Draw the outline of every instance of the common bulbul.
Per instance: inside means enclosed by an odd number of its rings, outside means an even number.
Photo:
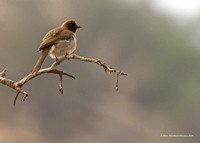
[[[55,28],[51,30],[45,35],[41,44],[38,49],[38,51],[41,51],[42,49],[42,53],[36,64],[33,69],[31,73],[32,74],[39,71],[47,55],[48,55],[52,58],[58,59],[73,53],[75,51],[76,47],[76,30],[79,28],[81,28],[81,26],[78,26],[74,20],[69,20],[65,22],[59,27]]]

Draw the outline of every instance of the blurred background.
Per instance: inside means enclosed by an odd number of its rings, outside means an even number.
[[[107,73],[100,67],[92,63],[87,63],[75,60],[64,61],[58,68],[76,76],[76,81],[65,76],[63,82],[64,94],[60,95],[58,88],[58,76],[49,74],[40,76],[27,83],[23,88],[30,95],[25,102],[18,101],[16,107],[11,106],[16,92],[10,88],[0,84],[0,143],[7,143],[80,143],[139,143],[150,142],[159,143],[163,142],[186,143],[199,143],[200,124],[200,44],[199,40],[200,32],[200,2],[196,0],[111,0],[98,0],[94,1],[88,0],[44,0],[40,1],[26,0],[0,0],[0,70],[7,69],[7,78],[17,81],[29,74],[41,53],[37,49],[44,35],[51,29],[59,26],[68,19],[75,19],[83,28],[77,31],[78,43],[76,53],[82,56],[100,59],[112,67],[128,73],[127,77],[122,75],[119,79],[119,91],[115,92],[115,75]],[[191,138],[161,138],[160,135],[195,135]],[[49,67],[54,61],[48,57],[42,67]]]

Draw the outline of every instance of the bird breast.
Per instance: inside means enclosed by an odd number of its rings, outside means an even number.
[[[51,49],[49,53],[50,57],[53,58],[61,58],[65,56],[66,55],[70,54],[74,52],[76,48],[76,41],[75,37],[73,37],[67,40],[61,40],[56,43],[57,44],[52,45]]]

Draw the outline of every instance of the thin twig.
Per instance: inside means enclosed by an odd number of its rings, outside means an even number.
[[[15,106],[18,96],[19,96],[19,92],[18,91],[14,99],[13,105]]]
[[[59,90],[61,94],[63,94],[63,90],[62,83],[63,77],[61,73],[59,76]]]
[[[119,76],[119,73],[117,73],[116,76],[116,91],[120,90],[119,89],[119,84],[118,80]]]

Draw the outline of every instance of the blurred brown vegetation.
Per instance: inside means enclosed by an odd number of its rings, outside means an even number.
[[[42,37],[51,29],[58,26],[68,19],[75,19],[83,28],[77,32],[78,44],[76,53],[85,57],[98,58],[110,65],[129,74],[128,77],[120,77],[119,81],[120,87],[119,92],[115,92],[115,78],[114,74],[105,73],[101,68],[93,64],[72,60],[63,62],[59,68],[76,76],[77,80],[73,80],[66,77],[63,84],[64,94],[61,96],[58,89],[58,77],[54,75],[45,75],[33,80],[23,87],[30,95],[25,102],[18,101],[17,106],[13,108],[12,103],[15,93],[13,90],[0,84],[0,142],[5,143],[36,143],[53,143],[58,142],[79,143],[112,143],[155,142],[153,143],[165,142],[188,143],[188,142],[199,143],[198,136],[200,132],[199,122],[200,118],[199,110],[200,104],[199,88],[200,84],[200,52],[194,43],[192,33],[192,26],[180,26],[171,19],[156,12],[145,2],[136,4],[123,1],[108,1],[102,0],[97,1],[51,0],[35,1],[21,0],[17,1],[11,0],[1,0],[0,5],[0,70],[7,69],[7,77],[16,81],[28,74],[32,68],[40,54],[36,52],[37,48],[40,44]],[[160,138],[160,134],[193,134],[195,138]],[[48,57],[43,66],[47,67],[54,61]]]

